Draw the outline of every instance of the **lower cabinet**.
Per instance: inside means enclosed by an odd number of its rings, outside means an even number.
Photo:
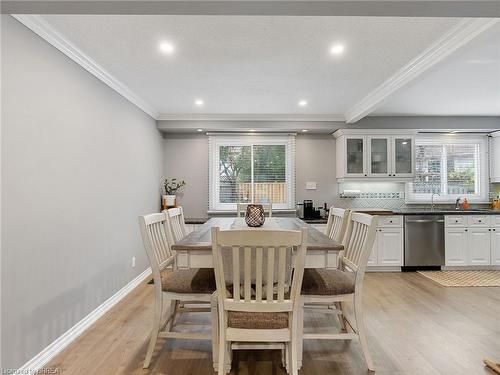
[[[462,216],[448,216],[445,220],[445,265],[450,267],[459,266],[500,266],[500,227],[496,225],[495,216],[490,217],[472,215]]]
[[[468,264],[473,266],[480,265],[490,265],[490,238],[491,228],[472,228],[468,230],[467,253],[466,259]]]
[[[403,264],[403,256],[404,242],[402,222],[401,217],[398,217],[397,220],[390,220],[390,218],[382,221],[382,226],[380,222],[376,232],[376,237],[374,242],[373,249],[370,255],[367,266],[373,268],[377,267],[392,270],[400,270],[400,268]]]
[[[498,228],[493,228],[491,235],[491,257],[490,261],[492,266],[493,265],[500,266],[500,227]]]
[[[467,265],[466,255],[467,247],[468,247],[467,240],[467,229],[463,228],[445,228],[445,266],[463,266]]]

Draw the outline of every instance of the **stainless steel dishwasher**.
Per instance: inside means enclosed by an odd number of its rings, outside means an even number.
[[[404,267],[433,266],[441,266],[445,264],[444,215],[405,215],[405,224],[404,229],[405,237],[404,260]]]

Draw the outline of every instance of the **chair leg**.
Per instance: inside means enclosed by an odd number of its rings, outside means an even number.
[[[212,352],[213,366],[215,371],[218,371],[219,362],[217,362],[219,358],[219,324],[217,300],[217,296],[214,296],[211,302],[211,323],[212,345]]]
[[[297,319],[299,314],[292,314],[294,315],[292,319],[293,321],[291,335],[291,343],[290,341],[291,346],[289,363],[290,365],[290,375],[298,375],[298,323]]]
[[[302,302],[301,302],[299,306],[297,320],[296,329],[297,327],[297,358],[296,356],[297,364],[297,370],[301,368],[302,367],[303,357],[303,340],[304,318],[304,306]]]
[[[359,338],[360,343],[365,359],[367,366],[369,371],[375,371],[374,366],[368,347],[363,316],[362,305],[362,297],[360,292],[356,292],[354,299],[354,312],[356,323],[357,331]]]
[[[153,326],[150,338],[150,340],[145,359],[143,366],[144,369],[149,368],[151,360],[156,344],[158,337],[159,332],[161,328],[162,320],[163,302],[161,298],[155,297],[155,313]]]
[[[179,305],[179,301],[175,300],[172,300],[170,303],[169,312],[169,316],[166,318],[169,319],[169,320],[165,327],[165,331],[171,331],[171,330],[173,327],[178,305]]]
[[[225,338],[225,317],[224,315],[225,311],[221,310],[223,311],[218,311],[219,319],[219,341],[218,350],[219,354],[218,359],[218,375],[225,375],[225,356],[227,348],[226,347],[227,344]]]
[[[346,332],[347,330],[346,323],[344,317],[344,315],[343,306],[341,302],[335,302],[335,307],[340,314],[337,315],[339,320],[340,325],[343,332]]]

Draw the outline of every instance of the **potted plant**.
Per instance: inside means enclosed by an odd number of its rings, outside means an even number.
[[[186,185],[184,180],[179,181],[175,178],[169,179],[168,178],[163,181],[163,191],[162,200],[164,208],[170,207],[174,207],[176,203],[176,194],[180,189]]]

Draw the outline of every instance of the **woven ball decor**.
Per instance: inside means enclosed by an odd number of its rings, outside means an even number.
[[[248,226],[253,227],[259,227],[263,225],[265,221],[264,210],[263,206],[258,204],[249,204],[247,207],[245,215],[245,221]]]

